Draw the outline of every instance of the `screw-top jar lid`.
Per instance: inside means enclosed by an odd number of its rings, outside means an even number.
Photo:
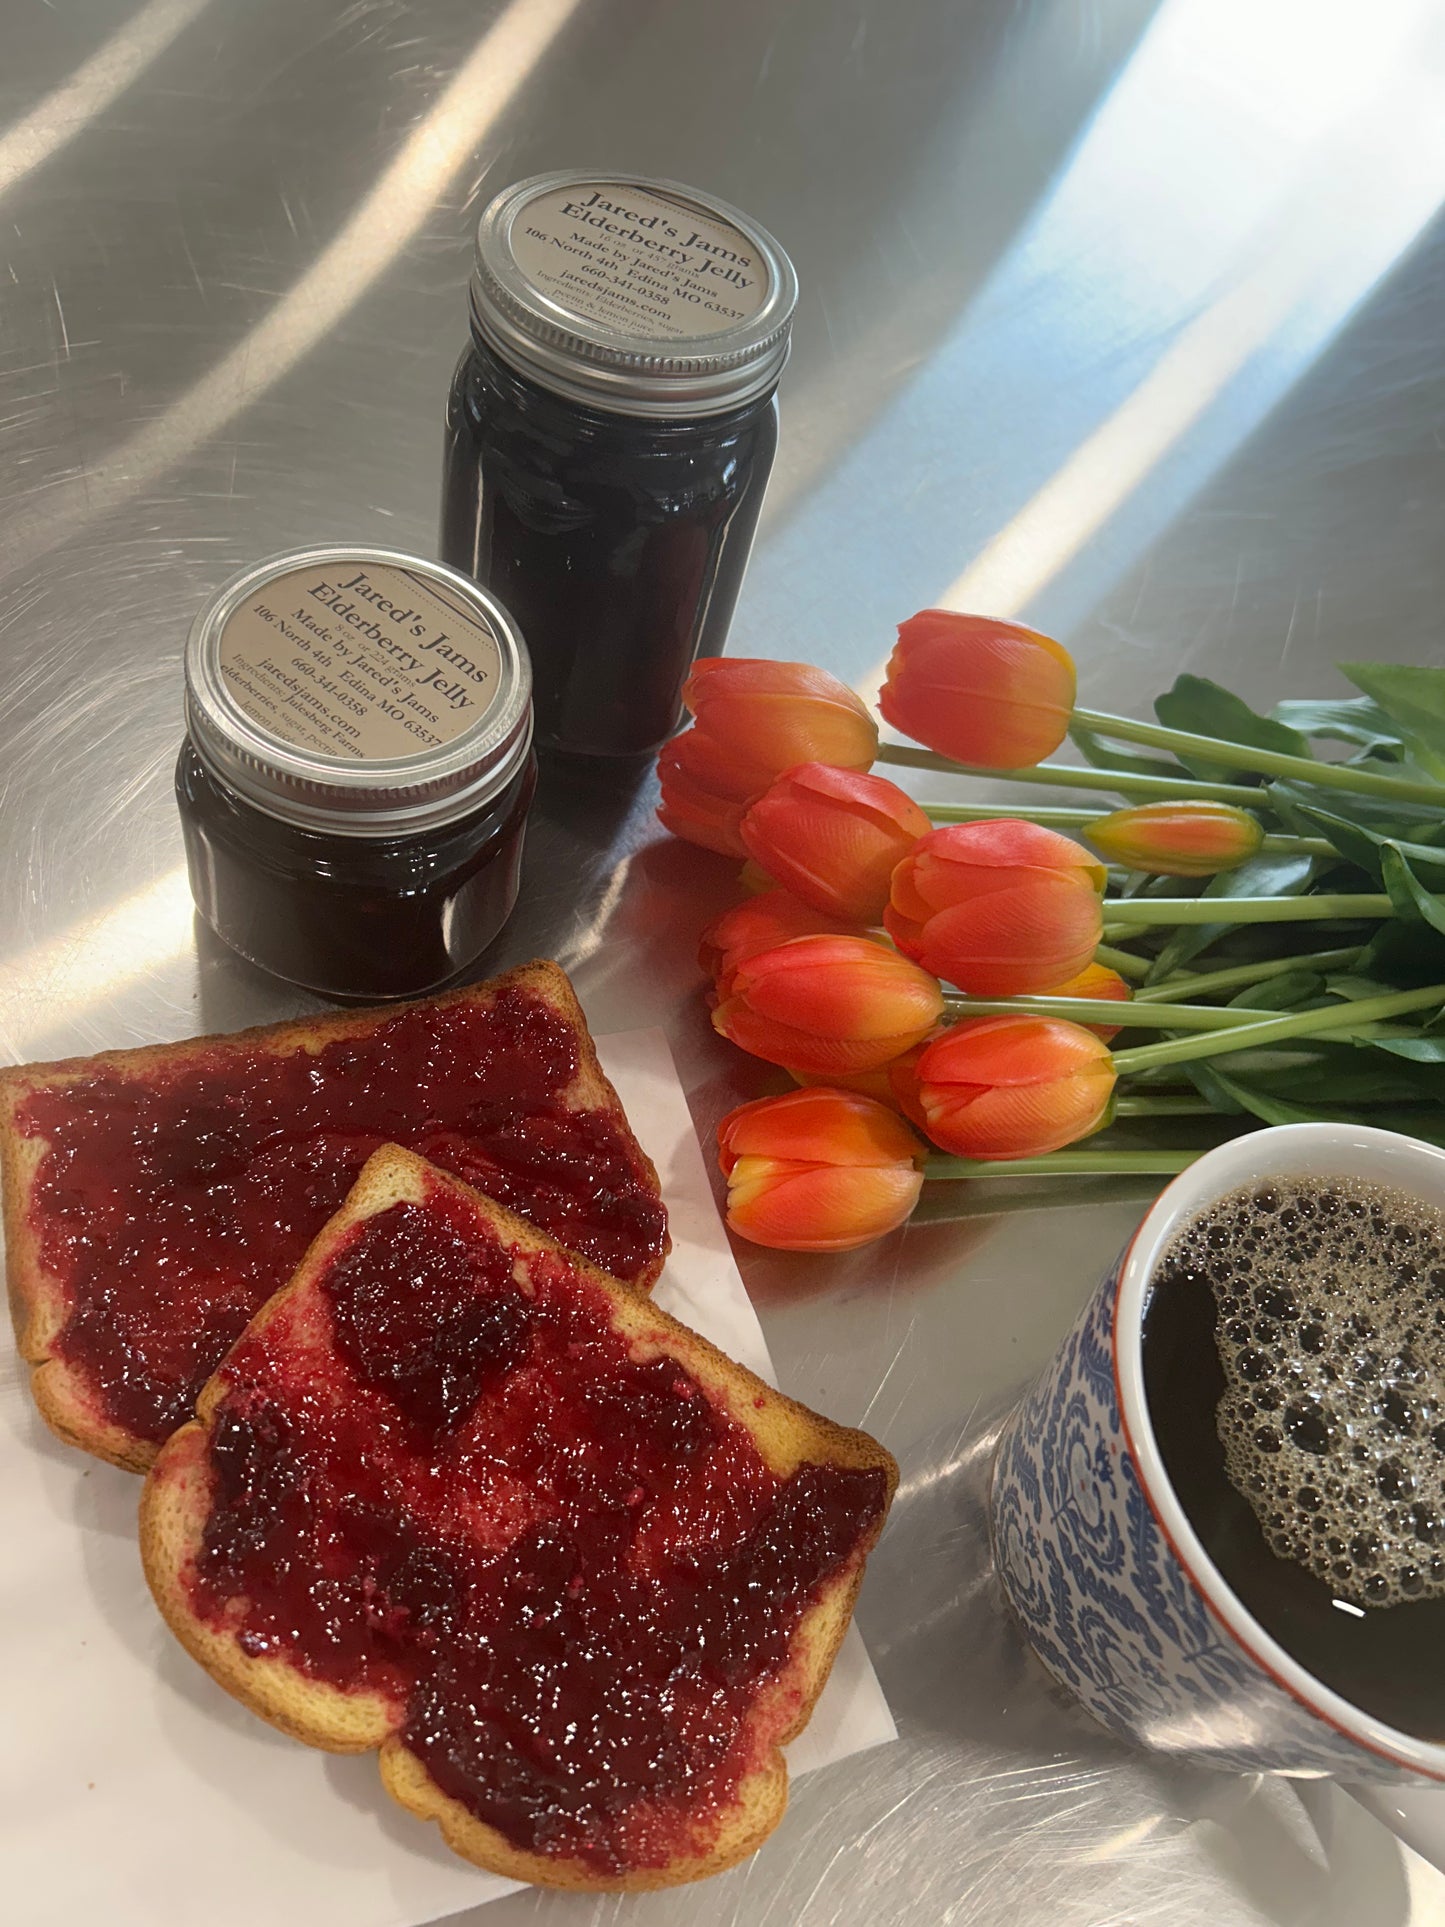
[[[511,365],[540,385],[599,409],[651,417],[696,417],[735,408],[770,392],[786,361],[798,283],[788,256],[764,229],[731,205],[669,180],[578,172],[551,173],[514,184],[490,203],[479,224],[470,299],[474,324],[482,338]]]
[[[188,731],[197,754],[212,773],[255,806],[290,823],[331,834],[378,837],[404,835],[457,820],[501,793],[527,759],[532,733],[530,661],[506,608],[469,578],[434,561],[370,546],[327,546],[288,552],[252,567],[223,587],[193,623],[185,651],[185,705]]]

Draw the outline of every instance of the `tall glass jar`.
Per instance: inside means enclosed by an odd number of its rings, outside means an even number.
[[[797,279],[778,244],[739,210],[668,181],[558,173],[526,181],[498,196],[481,219],[471,291],[472,339],[457,368],[448,404],[441,540],[442,559],[477,578],[513,611],[529,640],[539,743],[582,755],[629,756],[655,751],[679,722],[682,686],[695,656],[722,652],[755,531],[778,434],[775,391],[787,355]]]

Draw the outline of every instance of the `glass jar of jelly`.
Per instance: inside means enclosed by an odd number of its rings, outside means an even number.
[[[777,438],[776,387],[787,356],[797,278],[779,244],[739,210],[670,181],[564,172],[530,179],[501,193],[480,219],[471,289],[471,341],[456,370],[447,410],[441,541],[442,558],[492,589],[517,614],[532,655],[539,743],[582,755],[631,756],[655,751],[679,723],[682,686],[695,655],[722,652],[756,527]]]
[[[507,609],[468,578],[435,563],[379,548],[325,547],[277,556],[234,579],[201,611],[185,652],[186,735],[175,776],[191,886],[197,909],[224,943],[261,967],[321,994],[345,1000],[423,994],[462,972],[498,935],[516,902],[527,811],[535,784],[529,661]]]

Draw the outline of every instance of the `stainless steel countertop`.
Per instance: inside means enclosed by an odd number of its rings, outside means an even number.
[[[791,0],[673,0],[5,0],[0,28],[0,779],[4,802],[0,1049],[15,1059],[167,1038],[297,1013],[308,1001],[247,968],[192,926],[171,792],[184,632],[200,600],[240,564],[295,542],[351,538],[433,547],[443,393],[465,333],[470,223],[491,191],[524,173],[584,164],[665,174],[714,190],[757,215],[794,253],[803,288],[778,467],[732,647],[824,662],[866,686],[901,616],[936,600],[1029,616],[1075,649],[1090,704],[1136,709],[1181,666],[1217,676],[1255,699],[1342,691],[1336,657],[1438,660],[1445,371],[1440,324],[1445,258],[1445,24],[1435,1],[1203,0]],[[1140,1213],[1142,1192],[1058,1193],[1011,1211],[996,1184],[967,1223],[927,1224],[840,1261],[738,1253],[787,1387],[893,1448],[904,1482],[859,1613],[902,1738],[797,1785],[787,1822],[750,1865],[686,1893],[622,1901],[521,1894],[468,1921],[842,1927],[1341,1922],[1366,1927],[1445,1920],[1445,1882],[1334,1788],[1232,1780],[1128,1753],[1055,1697],[1002,1617],[989,1570],[979,1494],[992,1420],[1040,1364]],[[728,867],[659,835],[650,778],[620,773],[601,786],[548,778],[535,816],[522,909],[486,966],[549,951],[573,972],[597,1029],[664,1024],[702,1130],[765,1075],[709,1034],[693,955],[698,925],[731,896]]]

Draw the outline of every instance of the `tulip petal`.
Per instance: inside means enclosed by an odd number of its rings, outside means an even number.
[[[1024,819],[998,818],[943,825],[930,832],[918,845],[914,855],[931,869],[938,864],[966,865],[971,869],[1044,869],[1066,871],[1080,868],[1092,877],[1101,893],[1107,880],[1104,866],[1077,842],[1057,832]]]
[[[910,1166],[841,1169],[819,1165],[790,1165],[766,1158],[741,1158],[729,1179],[727,1221],[735,1231],[755,1243],[786,1250],[829,1252],[848,1250],[882,1237],[905,1221],[917,1202],[924,1178]]]
[[[773,888],[730,909],[705,928],[700,939],[699,964],[710,976],[730,973],[741,961],[807,934],[856,934],[847,923],[824,915],[783,889]]]
[[[934,1142],[960,1156],[992,1159],[1033,1156],[1060,1149],[1097,1129],[1105,1120],[1115,1081],[1114,1063],[1105,1045],[1089,1029],[1056,1019],[1002,1015],[962,1021],[931,1043],[919,1055],[916,1074],[925,1127]]]
[[[1112,1071],[1101,1065],[1045,1082],[1012,1086],[921,1086],[921,1099],[929,1135],[940,1147],[962,1157],[992,1160],[1043,1155],[1064,1148],[1097,1129],[1105,1118],[1114,1083]]]
[[[1016,887],[982,895],[934,915],[923,927],[919,947],[922,966],[967,992],[984,997],[1038,993],[1083,969],[1092,957],[1102,931],[1101,901],[1080,874],[1036,873]]]
[[[725,1116],[718,1128],[719,1147],[726,1156],[764,1155],[802,1162],[826,1162],[850,1168],[901,1160],[911,1161],[922,1149],[914,1135],[894,1112],[868,1097],[846,1090],[823,1087],[803,1089],[742,1106]]]
[[[871,775],[810,764],[785,772],[749,809],[740,826],[742,840],[755,859],[784,886],[823,912],[860,923],[877,923],[888,900],[890,879],[896,866],[930,826],[922,810],[892,782]]]
[[[961,1020],[928,1044],[919,1062],[919,1077],[928,1082],[987,1087],[1030,1084],[1097,1065],[1113,1068],[1109,1052],[1085,1027],[1052,1017],[1005,1014]]]
[[[726,744],[742,764],[766,767],[771,777],[801,763],[824,762],[844,768],[867,770],[877,755],[877,727],[863,709],[794,695],[719,695],[699,710],[699,725],[712,740]]]
[[[806,937],[744,961],[737,970],[733,991],[760,1015],[817,1035],[857,1039],[891,1037],[906,1033],[910,1043],[936,1022],[942,1011],[942,993],[936,980],[909,960],[867,939]]]
[[[713,1028],[749,1053],[788,1069],[820,1076],[846,1075],[878,1068],[911,1047],[931,1025],[931,1019],[919,1028],[892,1035],[859,1039],[825,1036],[754,1013],[742,998],[735,995],[725,999],[712,1013]]]

